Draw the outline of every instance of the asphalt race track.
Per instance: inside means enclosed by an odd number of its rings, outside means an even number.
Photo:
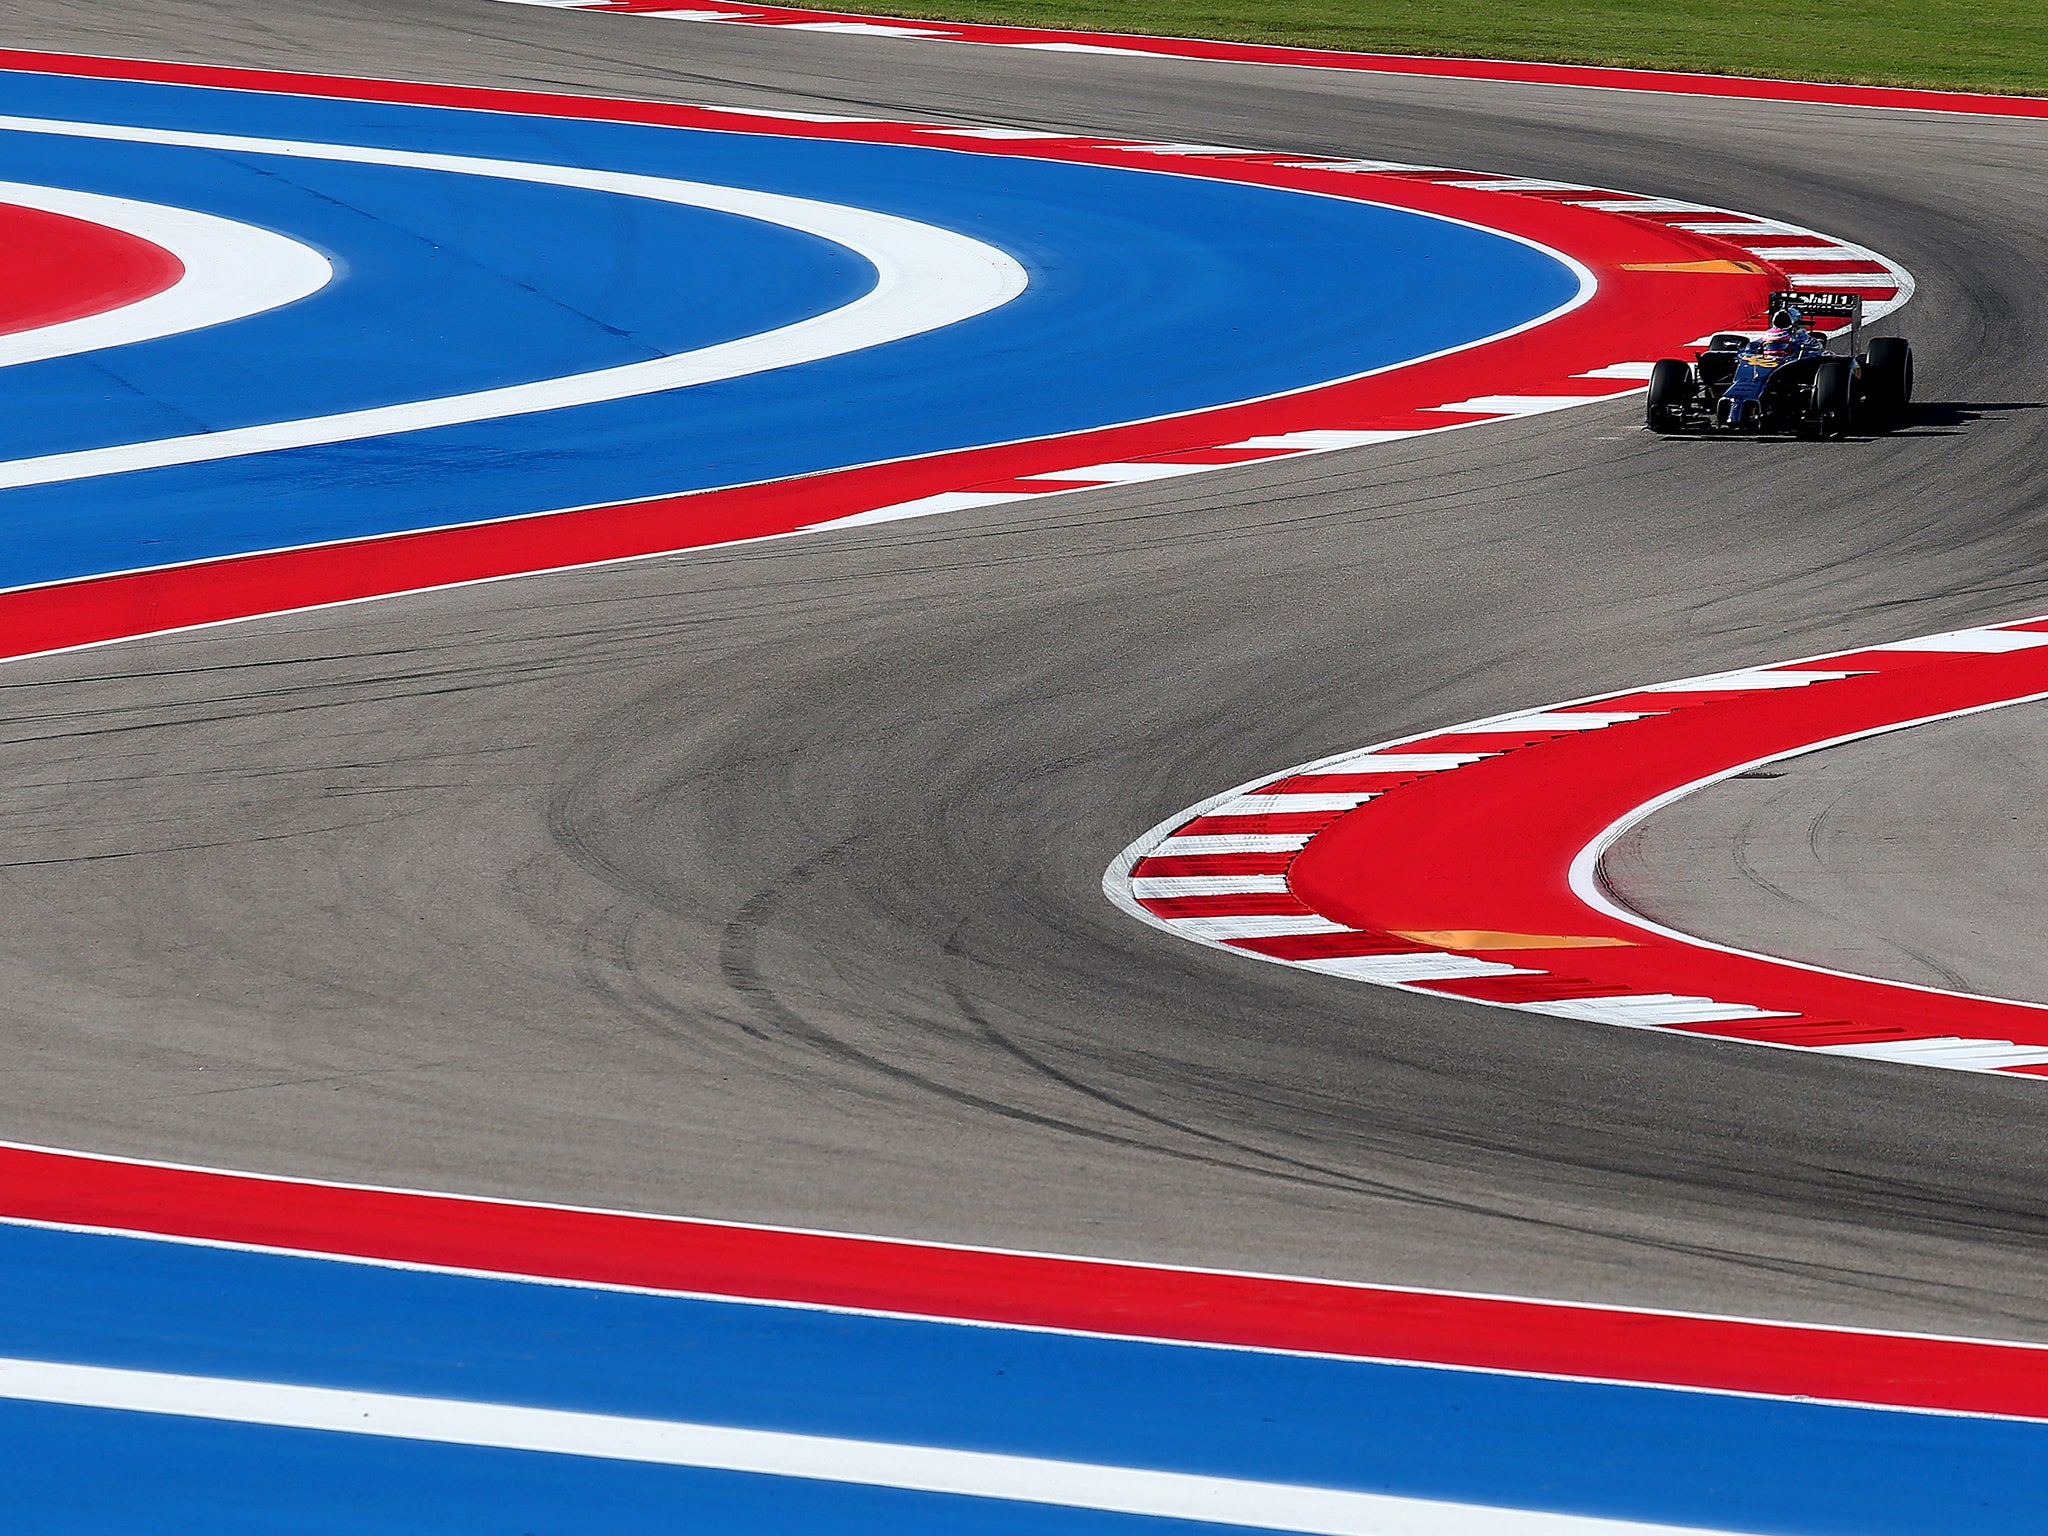
[[[5,41],[21,47],[1040,127],[1415,161],[1624,186],[1781,216],[1881,248],[1921,281],[1901,324],[1922,354],[1919,425],[1886,441],[1654,442],[1628,403],[1280,466],[378,603],[7,666],[0,768],[0,1126],[8,1139],[265,1171],[923,1238],[1765,1316],[2047,1339],[2048,1127],[2036,1085],[1525,1018],[1327,983],[1175,943],[1104,902],[1101,869],[1140,829],[1221,787],[1340,748],[1603,689],[2048,610],[2042,126],[2038,123],[943,47],[590,17],[469,0],[16,2]],[[1937,850],[1985,824],[1991,776],[1971,793],[1887,801]],[[1966,979],[2039,996],[2037,919],[2012,909],[1981,916],[2013,946]],[[1793,902],[1765,921],[1794,955],[1846,943]],[[2033,710],[1998,722],[2023,753]]]

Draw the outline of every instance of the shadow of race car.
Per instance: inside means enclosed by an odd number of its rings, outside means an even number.
[[[1718,333],[1692,363],[1668,358],[1655,363],[1649,382],[1646,413],[1649,430],[1666,434],[1717,430],[1840,439],[1850,431],[1886,431],[1904,420],[1913,390],[1913,355],[1908,341],[1894,337],[1874,338],[1866,351],[1861,348],[1862,297],[1854,293],[1785,292],[1770,295],[1772,328],[1758,338],[1742,333]],[[1833,353],[1815,321],[1848,322],[1847,353]]]

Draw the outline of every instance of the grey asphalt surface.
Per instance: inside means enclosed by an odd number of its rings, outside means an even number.
[[[1743,948],[1919,985],[2048,1003],[2048,966],[2043,966],[2044,893],[2048,893],[2048,717],[2048,706],[2032,702],[1850,743],[1752,771],[1683,800],[1634,829],[1609,853],[1606,880],[1629,905],[1675,928]]]
[[[1920,275],[1921,425],[1890,440],[1841,444],[1653,442],[1625,404],[1333,458],[298,616],[0,668],[0,1134],[22,1140],[289,1173],[974,1242],[1631,1303],[2048,1339],[2048,1090],[2038,1084],[1744,1048],[1418,1000],[1216,955],[1135,924],[1100,897],[1101,868],[1136,831],[1217,788],[1343,747],[1571,695],[2048,609],[2045,125],[793,36],[456,0],[17,1],[0,31],[10,45],[1016,124],[1413,160],[1613,184],[1778,214],[1884,248]]]

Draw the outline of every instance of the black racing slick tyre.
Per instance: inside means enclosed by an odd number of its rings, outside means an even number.
[[[1646,424],[1653,432],[1668,433],[1681,430],[1694,397],[1695,387],[1691,368],[1679,359],[1664,359],[1655,363],[1649,380],[1646,407]]]
[[[1816,435],[1825,438],[1840,438],[1847,433],[1851,413],[1854,365],[1850,358],[1836,357],[1822,360],[1815,372],[1811,388],[1811,422]]]
[[[1875,429],[1884,430],[1897,426],[1907,418],[1913,390],[1913,358],[1910,344],[1902,338],[1888,337],[1872,340],[1866,355],[1862,383],[1862,408]]]

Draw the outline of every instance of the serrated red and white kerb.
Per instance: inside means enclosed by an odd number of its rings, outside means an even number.
[[[1868,736],[2048,696],[2048,617],[2039,617],[1683,680],[1476,721],[1307,763],[1227,791],[1166,821],[1131,844],[1104,876],[1108,897],[1144,921],[1196,942],[1341,978],[1567,1019],[1671,1031],[1848,1057],[2048,1078],[2048,1007],[1855,976],[1714,944],[1659,925],[1625,908],[1602,887],[1599,862],[1616,840],[1651,813],[1694,791],[1758,766]]]
[[[1091,149],[1180,160],[1252,160],[1299,170],[1329,172],[1394,188],[1404,183],[1504,195],[1613,215],[1721,244],[1728,255],[1694,263],[1644,263],[1630,269],[1640,272],[1719,268],[1729,276],[1745,264],[1752,275],[1780,274],[1795,291],[1855,290],[1865,296],[1865,320],[1879,320],[1909,302],[1916,287],[1905,267],[1868,248],[1789,223],[1699,203],[1566,182],[1370,160],[1305,159],[1218,146],[1085,141]],[[1547,379],[1519,379],[1519,392],[1472,394],[1462,398],[1406,402],[1369,423],[1352,416],[1130,460],[1085,464],[992,482],[882,507],[812,525],[812,529],[855,526],[1009,503],[1051,494],[1180,477],[1257,462],[1369,446],[1608,401],[1642,390],[1656,359],[1631,357]],[[1053,139],[1059,136],[1004,129],[931,129],[932,134]],[[1690,345],[1705,346],[1710,337],[1689,337]]]

